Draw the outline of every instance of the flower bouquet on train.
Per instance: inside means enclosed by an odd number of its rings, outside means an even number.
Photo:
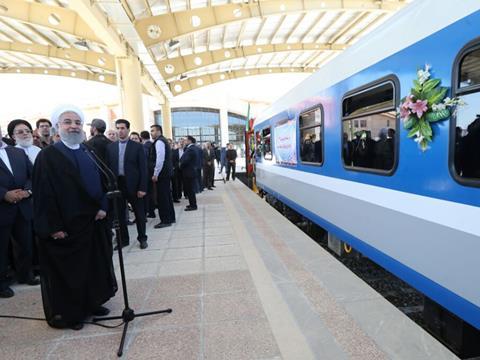
[[[446,97],[449,88],[440,86],[441,79],[430,79],[430,65],[425,65],[425,68],[417,71],[417,78],[414,82],[414,86],[411,90],[410,94],[401,100],[401,104],[398,110],[401,119],[404,123],[405,129],[409,130],[408,137],[413,138],[419,145],[422,151],[426,150],[434,135],[431,124],[448,118],[453,114],[454,110],[457,105],[464,105],[464,102],[458,98],[452,98]]]

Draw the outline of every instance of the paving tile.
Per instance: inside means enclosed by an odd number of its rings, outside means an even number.
[[[164,262],[160,267],[158,276],[169,276],[180,275],[193,274],[197,274],[202,272],[202,260],[198,259],[192,260],[187,260]]]
[[[210,228],[206,227],[205,231],[205,235],[208,236],[217,236],[234,237],[233,228],[228,227]]]
[[[173,230],[175,233],[180,231],[191,230],[200,231],[204,229],[204,225],[203,222],[196,222],[194,223],[179,223],[174,226]]]
[[[221,293],[206,295],[204,298],[205,320],[207,323],[231,320],[249,320],[260,319],[265,317],[264,311],[256,292],[250,292],[246,293],[229,293],[219,294]]]
[[[143,332],[136,333],[134,338],[130,342],[128,350],[128,359],[135,360],[140,359],[173,360],[198,360],[200,353],[200,331],[198,327],[185,327],[183,328],[157,330],[150,330]]]
[[[56,343],[24,344],[9,345],[1,343],[0,350],[0,359],[8,360],[13,359],[17,360],[38,359],[47,359],[48,354],[55,345],[56,347]],[[1,331],[6,331],[3,327]]]
[[[75,360],[94,359],[118,359],[117,355],[116,355],[120,341],[120,334],[101,335],[102,329],[97,327],[98,334],[94,336],[82,337],[61,341],[48,357],[49,360],[57,360],[71,359]]]
[[[229,244],[236,244],[237,240],[231,236],[217,235],[213,235],[211,236],[206,236],[205,239],[205,245],[208,246],[224,245]]]
[[[203,238],[200,238],[196,237],[194,238],[182,238],[172,239],[168,244],[168,248],[179,248],[194,247],[198,247],[203,246]]]
[[[126,279],[133,279],[153,277],[157,274],[158,263],[147,263],[141,264],[136,263],[132,264],[126,264],[125,269]],[[117,280],[120,281],[120,270],[116,266],[115,271],[117,275]]]
[[[190,247],[186,248],[178,248],[168,249],[163,260],[164,261],[180,260],[187,259],[197,259],[202,257],[203,252],[203,248],[201,247]]]
[[[172,309],[172,313],[157,314],[139,318],[136,324],[136,329],[144,329],[159,328],[183,325],[194,325],[199,324],[201,317],[201,297],[196,297],[166,298],[161,296],[149,298],[142,309],[142,311],[147,312],[159,310]]]
[[[199,237],[197,238],[202,238],[203,236],[203,229],[198,228],[194,229],[192,229],[186,228],[188,229],[180,230],[174,230],[172,234],[172,239],[177,239],[194,238]]]
[[[205,293],[231,292],[246,291],[251,291],[256,289],[249,271],[243,270],[236,270],[238,271],[217,272],[213,272],[205,274]]]
[[[153,250],[147,251],[130,252],[124,255],[124,264],[138,264],[145,263],[160,262],[163,256],[164,252],[163,250],[151,249]],[[119,262],[118,257],[114,257],[114,263],[116,266]]]
[[[382,298],[347,303],[344,305],[349,313],[359,325],[376,343],[390,358],[413,359],[452,359],[452,355],[448,350],[432,339],[428,333],[419,327],[410,319]],[[362,344],[358,344],[359,352],[361,352]]]
[[[255,321],[245,321],[223,322],[214,324],[210,324],[205,327],[205,359],[212,360],[221,359],[236,360],[273,358],[280,355],[278,348],[267,321],[259,319]]]
[[[141,278],[137,279],[127,279],[127,290],[129,305],[132,309],[136,310],[140,309],[143,305],[147,296],[151,293],[155,283],[156,278]],[[124,307],[124,301],[122,288],[121,281],[119,277],[117,277],[117,282],[119,287],[117,292],[115,296],[103,305],[111,310],[111,315],[120,315]]]
[[[167,239],[157,240],[149,240],[148,243],[148,248],[144,249],[140,249],[139,247],[131,248],[129,252],[130,253],[140,252],[141,253],[157,250],[165,249],[168,245],[168,237]],[[114,257],[117,257],[116,253],[114,253]]]
[[[205,259],[205,271],[208,272],[231,271],[234,270],[247,270],[247,265],[243,259],[243,257],[237,256],[227,256],[225,257],[214,257]]]
[[[162,277],[154,279],[151,286],[150,298],[166,298],[186,296],[200,296],[202,289],[202,275],[198,274],[192,275]]]
[[[208,257],[235,256],[241,255],[241,251],[237,244],[226,244],[224,245],[210,246],[206,246],[205,249],[205,256]]]

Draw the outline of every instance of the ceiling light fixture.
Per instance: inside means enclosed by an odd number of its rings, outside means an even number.
[[[82,40],[75,41],[74,44],[78,46],[83,47],[87,49],[89,49],[89,46],[86,40],[84,39],[80,39]]]
[[[168,46],[172,51],[173,49],[178,47],[180,43],[179,41],[175,39],[171,39],[168,43]]]

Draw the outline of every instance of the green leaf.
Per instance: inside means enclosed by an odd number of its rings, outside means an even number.
[[[411,95],[413,95],[415,99],[422,99],[423,101],[422,97],[421,92],[416,90],[412,88],[411,91]]]
[[[427,81],[423,84],[423,86],[422,93],[424,94],[434,89],[440,84],[441,80],[439,79],[431,79]]]
[[[447,119],[450,115],[450,110],[446,109],[443,110],[435,111],[427,113],[425,117],[427,121],[431,123]]]
[[[416,79],[413,81],[414,85],[414,89],[411,89],[416,91],[418,92],[421,92],[422,90],[422,86],[418,80]]]
[[[448,89],[444,87],[435,90],[433,94],[429,97],[427,98],[429,105],[437,104],[441,102],[445,97],[447,93]]]
[[[412,116],[409,116],[404,122],[404,127],[405,129],[409,129],[415,124],[416,118]]]
[[[420,132],[424,137],[428,136],[430,137],[433,135],[431,127],[428,121],[422,120],[420,120],[419,123]]]
[[[412,138],[419,130],[419,122],[417,122],[412,128],[409,132],[407,136],[410,138]]]

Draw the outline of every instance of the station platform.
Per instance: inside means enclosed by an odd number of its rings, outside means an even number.
[[[355,359],[456,359],[451,352],[372,289],[264,201],[238,181],[217,182],[214,191],[207,190],[198,196],[199,211],[185,212],[186,199],[176,205],[177,222],[171,228],[153,229],[158,220],[148,219],[149,248],[141,251],[136,241],[124,250],[131,307],[137,312],[154,310],[171,307],[174,313],[139,318],[130,324],[123,359],[263,359]],[[45,322],[0,319],[0,359],[115,359],[122,328],[107,329],[87,324],[81,331],[51,329]],[[15,286],[16,297],[0,300],[0,313],[28,316],[43,316],[40,287]],[[114,314],[120,314],[123,307],[121,290],[107,305]],[[136,239],[135,226],[130,226],[131,239]]]

